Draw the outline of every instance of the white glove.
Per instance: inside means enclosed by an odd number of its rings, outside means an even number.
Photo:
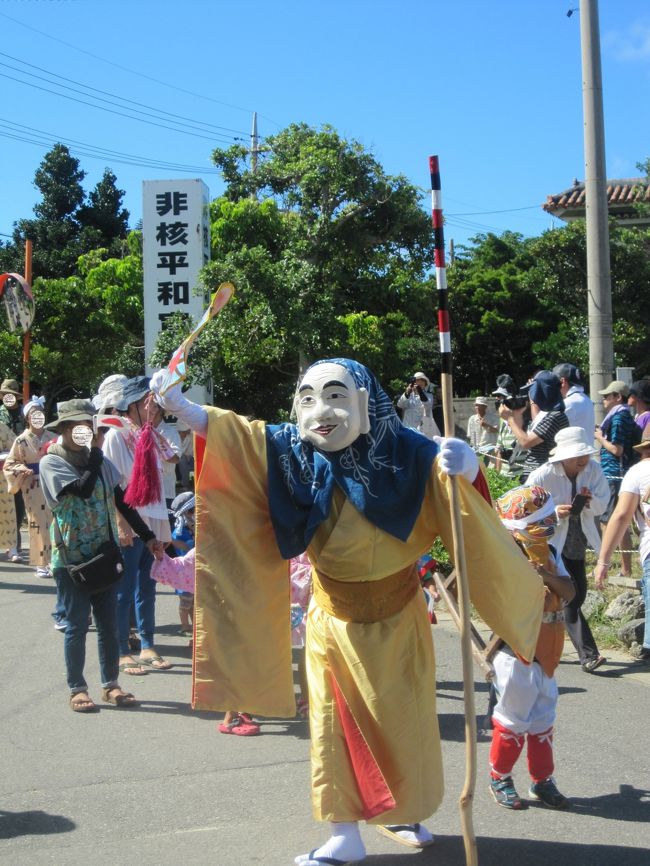
[[[479,470],[478,458],[470,446],[462,440],[455,438],[445,438],[437,436],[433,440],[440,446],[440,465],[444,472],[451,476],[460,474],[472,483],[476,477]]]
[[[190,428],[194,432],[201,436],[205,437],[207,433],[208,421],[207,413],[203,407],[188,400],[182,393],[182,387],[180,383],[169,389],[163,396],[159,393],[166,380],[165,370],[158,370],[151,377],[150,390],[154,393],[156,402],[164,408],[167,412],[175,415],[183,420]]]

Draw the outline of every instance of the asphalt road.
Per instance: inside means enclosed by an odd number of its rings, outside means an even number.
[[[321,844],[328,832],[312,820],[309,799],[309,735],[307,723],[299,720],[265,722],[262,736],[244,739],[217,733],[216,715],[190,711],[190,655],[186,640],[178,636],[177,598],[165,589],[158,595],[158,649],[175,664],[172,671],[122,679],[142,702],[137,709],[123,710],[105,706],[95,715],[73,714],[68,706],[63,661],[63,636],[52,628],[54,585],[25,567],[0,562],[0,631],[2,772],[0,776],[0,863],[14,866],[50,864],[195,864],[199,866],[291,866],[294,856]],[[557,813],[535,804],[523,812],[510,812],[494,804],[487,789],[488,738],[480,738],[474,820],[481,866],[587,866],[643,866],[650,863],[650,668],[639,668],[621,655],[594,675],[585,675],[569,652],[557,672],[561,693],[556,739],[556,776],[560,789],[572,799],[572,810]],[[447,790],[442,808],[426,823],[436,835],[436,845],[419,853],[398,847],[369,827],[361,829],[368,849],[367,866],[463,866],[464,858],[457,804],[464,772],[463,713],[459,643],[452,624],[444,620],[433,629],[438,661],[438,694]],[[95,700],[100,698],[95,634],[88,637],[87,677]],[[525,762],[521,759],[514,776],[522,795],[528,787]],[[477,682],[477,710],[483,714],[487,701],[485,683]]]

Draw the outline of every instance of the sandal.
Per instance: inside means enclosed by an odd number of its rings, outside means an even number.
[[[250,736],[260,734],[260,726],[253,721],[247,714],[236,714],[230,723],[222,723],[218,725],[219,732],[226,734],[232,734],[240,736]]]
[[[300,698],[297,702],[296,708],[297,714],[300,718],[305,719],[309,718],[309,704],[308,700],[304,698]]]
[[[140,655],[138,659],[138,663],[147,667],[149,667],[155,670],[170,670],[173,666],[171,663],[165,660],[158,654],[150,656],[144,656]]]
[[[147,668],[133,659],[129,661],[123,662],[119,664],[119,671],[130,676],[142,676],[147,674],[148,672]]]
[[[69,702],[71,708],[73,712],[84,713],[91,713],[97,711],[98,707],[90,698],[87,692],[83,691],[70,695]]]
[[[125,692],[118,686],[102,689],[102,698],[105,702],[113,705],[117,707],[132,707],[137,705],[138,703],[133,694]]]
[[[601,655],[590,659],[581,665],[584,672],[590,673],[594,672],[600,666],[608,660],[605,657]]]

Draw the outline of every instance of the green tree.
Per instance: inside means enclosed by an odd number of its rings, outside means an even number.
[[[33,277],[63,278],[77,273],[77,262],[81,255],[99,247],[107,248],[112,254],[119,254],[119,241],[127,236],[128,211],[122,208],[123,191],[117,189],[115,175],[108,169],[89,196],[87,202],[82,183],[85,173],[67,147],[57,143],[45,156],[35,174],[34,184],[43,197],[34,208],[35,218],[18,220],[14,228],[12,242],[0,249],[0,268],[7,270],[24,273],[24,243],[26,238],[33,240]]]
[[[49,409],[55,401],[78,395],[89,396],[105,376],[116,371],[131,375],[141,372],[144,365],[141,240],[136,232],[128,237],[128,254],[119,259],[106,258],[106,250],[97,250],[81,257],[78,265],[79,275],[62,278],[39,278],[34,281],[33,289],[36,301],[36,315],[32,328],[32,346],[30,366],[30,378],[34,390],[46,395]],[[0,331],[0,367],[20,380],[21,335]]]
[[[88,195],[88,203],[80,206],[77,211],[77,218],[81,227],[81,243],[85,251],[97,248],[106,248],[117,255],[127,234],[129,212],[121,206],[125,192],[116,187],[117,178],[110,169],[106,168],[102,178]]]
[[[300,368],[315,358],[344,354],[369,364],[384,381],[401,383],[413,366],[425,366],[432,374],[436,347],[434,296],[425,278],[433,260],[432,236],[428,217],[421,205],[418,191],[401,176],[388,176],[374,157],[357,142],[344,140],[329,126],[316,130],[304,124],[293,124],[269,140],[255,172],[249,167],[247,150],[238,146],[213,152],[227,185],[225,196],[212,203],[212,261],[203,271],[204,284],[213,291],[223,280],[233,280],[239,294],[217,318],[198,345],[191,365],[197,376],[213,375],[221,403],[266,418],[276,418],[287,407]],[[160,342],[158,360],[166,359],[177,333],[169,331]],[[414,353],[426,345],[427,357]]]

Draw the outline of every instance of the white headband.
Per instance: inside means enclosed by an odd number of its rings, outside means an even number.
[[[539,510],[520,519],[510,519],[502,518],[502,522],[505,527],[510,530],[521,530],[534,523],[539,522],[555,511],[555,507],[553,499],[550,495],[547,501]]]
[[[29,413],[32,409],[37,408],[43,411],[45,406],[45,398],[42,396],[33,396],[29,402],[23,407],[23,412],[25,419]]]

